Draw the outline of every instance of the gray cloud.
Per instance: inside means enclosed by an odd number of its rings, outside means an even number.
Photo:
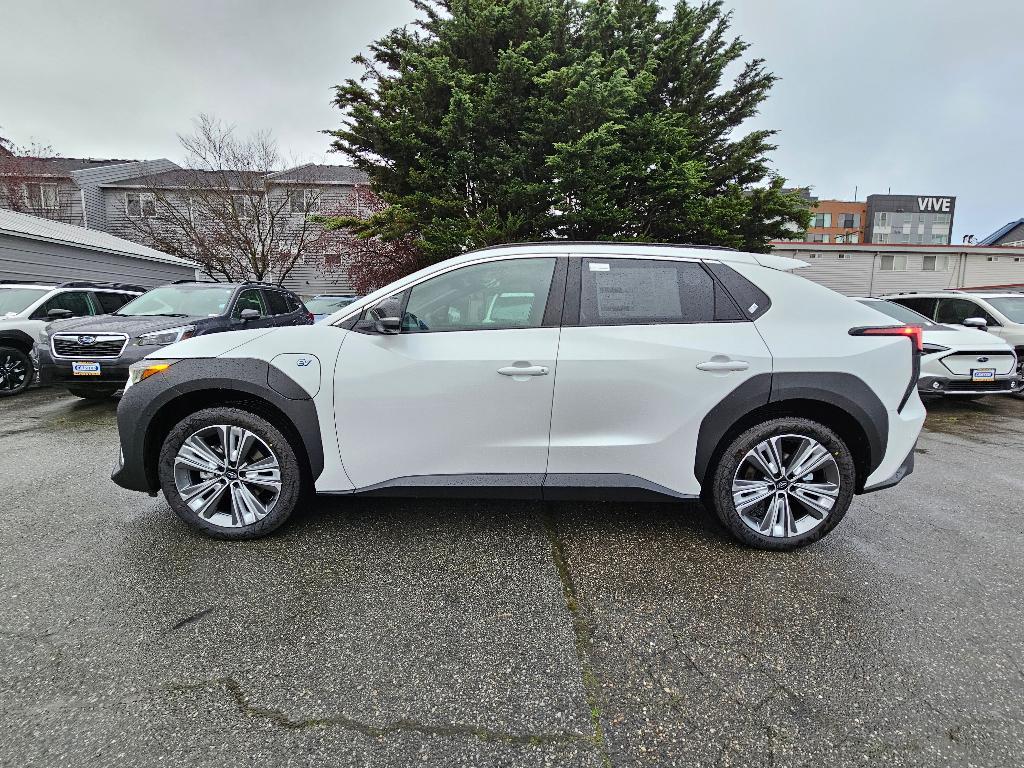
[[[774,165],[795,184],[813,184],[819,196],[848,198],[857,185],[861,199],[870,192],[958,195],[956,233],[983,235],[1024,212],[1019,186],[1024,173],[1017,143],[1024,112],[1020,81],[1024,59],[1014,31],[1024,28],[1024,5],[1013,1],[943,2],[915,0],[824,3],[811,0],[726,0],[735,11],[735,29],[782,79],[752,126],[780,129]],[[23,144],[35,139],[68,156],[181,157],[175,133],[190,131],[190,118],[206,110],[246,130],[272,129],[284,150],[303,160],[323,158],[330,142],[316,131],[338,124],[330,86],[359,71],[349,60],[387,30],[412,19],[413,9],[405,0],[348,1],[182,0],[173,3],[57,0],[42,3],[5,1],[0,16],[8,32],[0,51],[0,134]]]

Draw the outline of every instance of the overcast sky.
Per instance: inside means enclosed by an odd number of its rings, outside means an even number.
[[[725,0],[735,11],[734,28],[781,79],[752,126],[779,129],[774,165],[792,184],[813,185],[819,197],[848,199],[874,192],[958,196],[954,237],[967,233],[983,236],[1009,220],[1024,216],[1024,166],[1019,144],[1024,120],[1024,52],[1017,33],[1024,27],[1024,4],[1014,0],[863,0],[857,4],[815,0]],[[162,0],[46,0],[0,0],[0,19],[6,28],[0,55],[0,134],[19,144],[46,143],[63,156],[182,159],[176,134],[190,131],[193,116],[211,112],[244,130],[271,129],[287,154],[302,160],[345,162],[343,156],[327,155],[329,140],[318,131],[338,124],[330,87],[358,70],[349,59],[386,31],[409,20],[414,12],[406,0]]]

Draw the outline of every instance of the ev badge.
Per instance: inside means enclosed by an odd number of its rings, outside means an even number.
[[[309,365],[313,361],[308,358],[299,358],[297,361],[297,367],[305,367]]]

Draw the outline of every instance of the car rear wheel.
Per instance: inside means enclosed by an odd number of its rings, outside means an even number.
[[[213,537],[227,539],[250,539],[265,535],[282,525],[293,513],[301,496],[302,476],[300,461],[296,449],[276,426],[260,415],[235,407],[216,407],[194,413],[177,424],[164,441],[159,459],[159,479],[164,494],[175,513],[191,527]]]
[[[789,550],[817,541],[837,525],[852,503],[856,480],[854,463],[848,447],[836,433],[822,424],[803,418],[778,418],[749,428],[733,440],[724,453],[714,473],[711,503],[723,525],[740,541],[762,549]]]
[[[77,397],[88,400],[104,400],[113,397],[117,390],[115,389],[100,389],[89,387],[68,387],[68,392]]]
[[[33,367],[31,359],[27,353],[17,348],[12,347],[0,346],[0,397],[8,397],[20,394],[31,384],[33,376]]]

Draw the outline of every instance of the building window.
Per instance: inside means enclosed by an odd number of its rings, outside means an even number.
[[[45,183],[30,183],[26,185],[25,193],[28,205],[33,208],[43,210],[56,210],[60,208],[59,195],[59,188],[57,184]]]
[[[849,233],[844,235],[838,234],[835,237],[835,243],[845,243],[854,244],[859,242],[859,233]]]
[[[842,260],[848,259],[847,258],[847,254],[846,254],[841,253],[837,255],[837,259]]]
[[[944,254],[938,254],[934,255],[923,255],[922,271],[946,271],[948,268],[948,255]]]
[[[906,255],[880,255],[880,271],[906,271]]]
[[[807,254],[807,258],[810,259],[818,259],[820,255],[821,254],[815,253],[809,253],[811,254]]]
[[[935,215],[934,220],[933,219],[934,224],[946,225],[950,224],[951,218],[951,214],[945,213],[940,213]]]
[[[889,238],[888,234],[876,234],[873,238],[873,242],[878,243],[889,243]]]
[[[988,256],[987,259],[988,262],[998,262],[1000,257],[996,256]]]
[[[947,239],[946,235],[940,234],[931,234],[931,243],[940,245],[947,244]]]
[[[231,194],[231,207],[236,217],[240,220],[248,220],[250,217],[251,207],[252,207],[245,194]]]
[[[827,234],[811,233],[807,235],[807,242],[820,243],[829,243],[829,237]]]
[[[320,198],[317,190],[305,189],[294,189],[289,191],[289,207],[291,213],[306,213],[318,211]]]
[[[837,219],[837,226],[844,228],[856,228],[860,226],[860,215],[853,213],[839,213]]]
[[[155,194],[150,192],[126,192],[126,214],[131,217],[154,217],[157,215]]]
[[[908,228],[912,226],[914,217],[912,213],[904,213],[903,216],[903,222],[904,226],[908,227]]]
[[[903,225],[893,225],[892,230],[892,234],[899,235],[904,234],[904,229]]]
[[[830,213],[819,213],[814,215],[813,213],[810,226],[813,228],[827,228],[832,226],[831,221],[832,221],[832,217]]]
[[[887,226],[889,223],[889,216],[888,212],[880,212],[876,214],[876,225],[881,226]]]

